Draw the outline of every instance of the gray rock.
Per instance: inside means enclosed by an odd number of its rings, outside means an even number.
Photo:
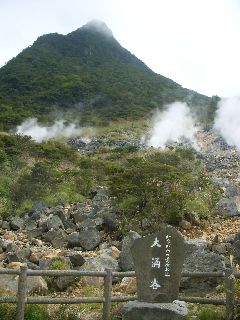
[[[2,226],[3,220],[0,218],[0,229]]]
[[[88,218],[86,219],[80,223],[77,224],[77,226],[78,230],[83,231],[89,230],[90,229],[94,229],[96,226],[93,220],[92,220]]]
[[[41,201],[38,201],[40,202],[35,203],[33,207],[33,211],[38,212],[40,212],[46,210],[48,207],[49,206],[45,203]]]
[[[219,254],[223,254],[223,255],[227,253],[229,250],[229,246],[228,246],[229,244],[224,243],[220,243],[218,244],[214,244],[212,247],[212,251],[217,253]]]
[[[217,203],[215,211],[216,211],[217,215],[218,214],[230,216],[236,216],[240,214],[238,205],[237,204],[237,199],[235,198],[223,198]]]
[[[70,219],[66,220],[68,221],[63,222],[64,227],[66,231],[66,232],[70,233],[77,230],[77,227],[75,223]],[[68,230],[71,230],[71,232],[68,232]]]
[[[2,224],[2,229],[6,230],[10,230],[10,223],[7,221],[3,221]]]
[[[28,247],[20,248],[16,246],[17,247],[12,248],[12,251],[8,251],[6,254],[6,258],[8,262],[8,263],[15,262],[26,262],[29,258],[31,254],[31,249]],[[8,248],[7,250],[9,250]]]
[[[240,240],[240,231],[239,229],[237,233],[236,233],[234,238],[234,242]]]
[[[105,254],[96,257],[88,258],[87,257],[86,261],[83,266],[80,267],[79,270],[84,271],[103,271],[108,268],[112,270],[113,271],[119,271],[119,266],[117,260],[110,256]],[[97,277],[82,277],[83,281],[85,285],[91,285],[99,287],[103,284],[103,278]]]
[[[54,248],[61,248],[66,247],[67,243],[67,235],[65,231],[60,229],[59,230],[55,230],[53,229],[49,231],[43,236],[43,237],[45,241],[50,242]]]
[[[235,235],[233,234],[231,234],[227,236],[225,240],[225,242],[233,244],[231,243],[233,243],[235,239]]]
[[[50,215],[47,220],[46,222],[47,224],[47,229],[49,230],[54,229],[52,230],[57,230],[61,228],[62,228],[63,230],[64,226],[62,221],[58,216]]]
[[[0,248],[1,248],[5,251],[9,242],[7,240],[3,239],[0,238]]]
[[[157,320],[161,319],[166,320],[183,320],[187,318],[188,312],[187,307],[185,302],[179,301],[175,301],[172,303],[150,303],[135,301],[131,301],[124,305],[123,312],[123,320]]]
[[[72,213],[73,218],[75,223],[81,223],[81,222],[94,216],[94,212],[92,208],[87,206],[84,204],[79,204],[78,209]]]
[[[24,225],[24,220],[21,218],[17,216],[12,216],[10,219],[10,228],[15,231],[19,229],[22,229]]]
[[[100,232],[94,228],[90,228],[79,232],[79,236],[80,246],[81,246],[86,250],[92,250],[98,246],[101,241],[102,238]]]
[[[69,259],[73,267],[78,267],[82,266],[85,262],[85,261],[84,257],[80,254],[79,253],[69,252],[71,253],[67,253],[67,255],[66,255]]]
[[[41,228],[42,232],[46,232],[50,229],[48,229],[47,220],[48,219],[47,215],[43,214],[42,213],[38,221],[38,227]]]
[[[195,240],[189,240],[185,242],[185,258],[183,268],[183,272],[225,272],[225,265],[223,256],[220,255],[209,250],[207,242],[203,240],[193,239]],[[213,290],[217,285],[221,283],[222,279],[212,278],[199,279],[195,278],[182,278],[181,285],[182,288],[192,290],[197,290],[197,291],[201,290],[206,291]]]
[[[134,265],[132,255],[130,250],[135,240],[141,238],[141,237],[137,232],[133,231],[129,231],[129,233],[123,238],[122,243],[122,249],[120,255],[120,267],[122,271],[127,271],[134,270]]]
[[[37,270],[39,270],[40,269],[38,265],[29,261],[26,262],[27,264],[28,269]]]
[[[65,224],[70,218],[70,213],[69,211],[62,208],[63,207],[57,206],[59,207],[55,207],[53,211],[53,214],[59,217],[63,224]]]
[[[72,248],[75,247],[81,247],[80,239],[79,236],[79,232],[74,232],[70,233],[67,237],[67,241],[68,247]]]
[[[43,229],[41,228],[35,228],[37,229],[33,229],[27,230],[27,233],[28,239],[40,238],[44,233]]]
[[[55,278],[52,284],[52,286],[56,289],[60,291],[64,291],[71,285],[75,282],[75,277],[71,276],[59,276]]]
[[[237,186],[231,183],[231,184],[228,185],[225,190],[225,196],[228,198],[234,197],[239,195],[240,193],[240,188]]]
[[[13,242],[8,242],[6,245],[5,250],[6,248],[6,252],[16,252],[18,250],[18,246]]]
[[[118,229],[119,222],[118,224],[118,222],[116,213],[115,213],[111,211],[108,211],[103,214],[103,223],[107,230],[108,231],[114,231]]]
[[[25,229],[29,231],[34,230],[37,228],[37,223],[35,219],[31,218],[27,218],[25,221]]]
[[[32,277],[28,277],[27,286],[27,290],[26,290],[28,294],[36,293],[41,294],[46,294],[48,290],[48,287],[46,282],[42,277],[38,276],[30,276]],[[0,277],[0,290],[1,292],[5,292],[5,291],[13,294],[16,295],[18,286],[18,276],[14,275],[3,275],[5,276]]]
[[[182,229],[187,230],[191,229],[192,225],[191,227],[191,223],[185,220],[183,220],[179,222],[179,225]]]

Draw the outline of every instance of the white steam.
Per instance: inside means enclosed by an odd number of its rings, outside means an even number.
[[[238,150],[240,150],[240,97],[233,97],[231,98],[226,98],[221,100],[218,104],[218,108],[215,119],[214,123],[214,127],[220,134],[224,138],[228,145],[237,147]]]
[[[85,25],[85,28],[89,28],[98,32],[108,37],[113,37],[113,36],[112,32],[104,22],[96,19],[93,20],[89,22]]]
[[[76,135],[80,135],[81,134],[81,130],[76,124],[72,123],[68,125],[65,125],[63,120],[57,121],[52,125],[50,126],[46,126],[39,124],[37,119],[35,118],[31,118],[26,120],[21,124],[22,125],[17,126],[17,133],[20,134],[31,136],[33,140],[34,140],[38,142],[46,141],[54,138],[58,138],[62,137],[69,138]]]
[[[198,129],[195,124],[189,108],[186,103],[179,102],[175,102],[167,106],[166,110],[162,112],[158,111],[154,117],[153,122],[153,127],[150,133],[150,137],[147,141],[148,146],[156,147],[160,147],[164,148],[168,142],[179,142],[182,138],[186,138],[190,140],[194,145],[195,143],[194,136]]]

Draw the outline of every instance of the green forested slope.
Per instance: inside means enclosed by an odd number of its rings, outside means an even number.
[[[209,113],[213,112],[208,107],[214,104],[212,99],[183,88],[173,81],[151,71],[147,66],[119,44],[113,36],[99,32],[91,23],[67,35],[50,34],[39,37],[32,46],[25,49],[17,56],[0,69],[0,129],[6,129],[20,123],[25,117],[36,116],[42,120],[49,120],[59,113],[72,114],[82,121],[100,122],[125,118],[137,119],[147,115],[156,108],[162,108],[164,104],[177,100],[204,107]]]

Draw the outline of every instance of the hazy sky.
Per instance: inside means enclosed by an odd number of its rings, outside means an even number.
[[[116,39],[126,48],[148,65],[154,71],[174,80],[183,86],[208,95],[231,96],[240,94],[240,0],[90,0],[0,0],[0,67],[5,63],[35,41],[37,37],[43,34],[54,32],[66,34],[80,27],[92,19],[99,19],[104,21],[112,31]]]

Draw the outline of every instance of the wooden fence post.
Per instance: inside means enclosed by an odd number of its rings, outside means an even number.
[[[26,295],[27,277],[27,265],[23,265],[20,269],[20,273],[18,281],[17,303],[16,318],[16,320],[24,320],[24,315],[26,300]]]
[[[104,295],[103,312],[103,320],[109,320],[110,316],[111,306],[112,285],[112,270],[110,269],[106,269],[106,275],[104,278]]]
[[[233,320],[234,318],[234,279],[233,270],[229,268],[230,269],[226,269],[225,274],[226,295],[226,319],[229,320]]]

